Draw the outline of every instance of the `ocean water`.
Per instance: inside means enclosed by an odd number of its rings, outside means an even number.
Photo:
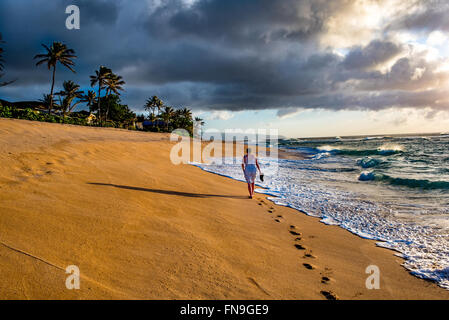
[[[413,274],[419,277],[435,281],[442,287],[449,290],[449,135],[434,135],[432,136],[408,136],[313,139],[293,139],[280,142],[280,147],[289,152],[306,155],[306,160],[294,160],[263,158],[259,160],[266,178],[263,183],[259,181],[258,185],[264,188],[255,191],[269,195],[269,199],[278,204],[294,208],[308,215],[320,217],[323,223],[337,225],[364,238],[378,240],[377,245],[394,250],[397,255],[405,258],[404,266]],[[233,164],[195,164],[204,170],[244,181],[239,159]],[[246,188],[242,188],[242,193],[246,193]]]

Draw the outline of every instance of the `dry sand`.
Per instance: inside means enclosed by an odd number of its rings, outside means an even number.
[[[312,218],[289,208],[275,206],[259,193],[254,200],[248,200],[246,184],[208,173],[189,165],[172,165],[168,158],[172,143],[168,141],[168,135],[13,120],[0,119],[0,298],[7,299],[325,299],[321,291],[332,292],[341,299],[449,299],[449,293],[430,282],[413,277],[401,266],[402,260],[391,251],[375,246],[375,242],[363,239],[335,226],[327,226]],[[66,276],[65,267],[76,264],[81,270],[81,290],[68,290],[65,286]],[[365,286],[365,267],[375,264],[380,268],[380,290],[368,290]]]

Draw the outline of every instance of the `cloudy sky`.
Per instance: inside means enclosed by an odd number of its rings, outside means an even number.
[[[156,94],[171,106],[192,108],[196,114],[206,119],[208,128],[278,128],[281,134],[291,137],[449,131],[449,1],[379,0],[140,0],[131,1],[117,0],[1,0],[0,5],[0,30],[5,41],[5,80],[18,79],[15,83],[0,90],[0,97],[9,100],[36,100],[49,91],[51,74],[45,66],[35,67],[34,55],[42,51],[41,43],[49,44],[53,41],[62,41],[77,52],[76,75],[59,67],[55,86],[60,87],[63,80],[74,80],[89,90],[89,77],[99,65],[106,65],[125,78],[126,84],[122,100],[137,112],[141,112],[145,99]],[[82,22],[79,30],[67,30],[65,8],[71,4],[79,5]]]

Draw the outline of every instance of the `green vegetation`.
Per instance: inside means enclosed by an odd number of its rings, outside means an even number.
[[[199,118],[193,119],[191,110],[184,108],[175,108],[168,106],[157,96],[153,96],[146,101],[144,109],[149,112],[148,116],[142,115],[137,116],[128,106],[121,103],[120,95],[124,88],[125,82],[121,76],[113,73],[111,69],[101,65],[90,78],[90,84],[95,90],[88,90],[86,94],[81,90],[81,86],[70,80],[63,81],[63,90],[55,93],[56,66],[60,64],[75,73],[73,59],[77,58],[73,49],[69,49],[64,43],[54,41],[50,46],[42,44],[47,52],[38,54],[33,58],[38,60],[36,66],[46,64],[48,69],[52,72],[50,94],[43,94],[42,100],[31,102],[21,102],[11,103],[4,101],[7,105],[0,105],[0,117],[69,124],[101,126],[131,129],[136,129],[136,122],[140,122],[139,128],[147,131],[164,132],[170,132],[176,129],[186,129],[192,136],[194,128],[204,125],[204,121]],[[73,112],[79,104],[85,104],[89,111]],[[0,46],[0,72],[4,69],[4,62],[2,58],[3,48]],[[6,85],[12,82],[3,82],[0,86]],[[4,43],[0,33],[0,44]],[[59,98],[57,102],[55,95]],[[0,73],[0,78],[4,75]]]
[[[188,131],[190,135],[193,135],[194,128],[197,129],[205,124],[204,120],[197,117],[193,120],[192,112],[187,108],[174,109],[170,106],[166,106],[162,100],[156,96],[149,98],[143,108],[149,113],[147,118],[143,115],[138,116],[139,121],[143,121],[147,119],[150,123],[150,126],[144,127],[144,130],[159,132],[171,132],[176,129],[184,129]]]
[[[114,94],[110,94],[101,98],[101,104],[108,106],[108,109],[104,109],[101,111],[101,118],[108,119],[101,125],[108,127],[125,128],[129,129],[134,127],[134,123],[136,120],[136,114],[127,107],[129,106],[121,104],[120,96]],[[99,113],[95,106],[92,110],[93,112],[97,112],[97,116]]]
[[[64,99],[60,100],[60,108],[63,114],[63,122],[65,119],[67,114],[70,114],[73,110],[82,100],[78,100],[77,102],[73,103],[74,99],[83,97],[83,91],[80,91],[80,86],[72,81],[64,81],[63,86],[65,90],[55,93]]]
[[[87,125],[87,117],[83,117],[82,115],[78,115],[73,117],[65,118],[56,115],[52,115],[47,113],[43,113],[39,111],[31,109],[32,108],[21,109],[10,106],[4,106],[0,105],[0,117],[5,118],[11,118],[28,120],[35,121],[47,122],[56,123],[62,123],[78,125]]]

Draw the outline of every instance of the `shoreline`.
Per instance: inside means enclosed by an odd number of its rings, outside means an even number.
[[[419,276],[409,269],[403,264],[408,260],[401,251],[400,251],[385,244],[389,242],[377,238],[364,236],[354,231],[345,228],[340,225],[336,224],[330,224],[325,222],[323,217],[321,217],[310,214],[303,210],[294,207],[288,204],[284,204],[276,203],[277,196],[268,192],[261,192],[256,190],[255,188],[255,192],[260,195],[266,197],[265,199],[269,201],[272,205],[287,208],[294,210],[298,213],[302,214],[308,217],[319,219],[319,222],[326,226],[335,226],[340,228],[356,236],[361,239],[375,242],[376,247],[386,249],[392,252],[396,256],[402,260],[401,266],[410,274],[414,276],[415,278],[427,281],[436,285],[440,288],[444,290],[449,292],[449,290],[439,285],[437,281]],[[197,164],[190,164],[202,170],[203,171],[239,182],[245,183],[245,182],[231,176],[217,172],[213,172],[202,168]],[[269,190],[258,183],[254,184],[257,186],[259,190]],[[279,157],[282,159],[293,160],[297,160],[289,157]],[[301,160],[305,159],[304,157],[300,156],[296,159]]]
[[[168,135],[118,130],[86,130],[82,127],[35,123],[21,120],[11,121],[0,119],[0,147],[6,151],[0,157],[4,166],[0,176],[2,191],[0,195],[0,224],[3,230],[0,241],[23,253],[0,246],[0,287],[5,288],[0,294],[1,299],[324,299],[333,295],[340,299],[449,299],[449,292],[425,280],[414,277],[401,266],[403,259],[395,256],[391,250],[376,246],[374,241],[361,238],[337,226],[327,225],[292,208],[276,205],[258,192],[253,200],[247,200],[245,183],[213,174],[191,165],[172,166],[168,157],[172,143],[168,141]],[[65,266],[79,265],[81,272],[81,290],[65,289]],[[368,275],[364,272],[368,265],[378,265],[381,272],[379,290],[368,290],[364,284]]]
[[[371,240],[376,242],[376,246],[392,251],[394,254],[403,259],[402,267],[417,278],[434,283],[444,290],[448,291],[444,269],[441,268],[445,260],[431,260],[434,269],[419,268],[415,265],[421,261],[410,253],[412,247],[420,244],[424,248],[421,252],[426,252],[426,245],[417,241],[413,242],[413,238],[408,233],[408,238],[398,238],[403,240],[402,241],[397,238],[384,236],[380,233],[366,227],[368,229],[357,228],[351,227],[350,221],[355,217],[347,216],[343,216],[343,220],[339,220],[340,216],[335,217],[326,210],[317,212],[313,210],[313,206],[309,211],[296,202],[287,199],[294,194],[278,190],[284,186],[275,179],[274,185],[269,185],[265,186],[261,181],[255,183],[257,187],[256,192],[266,197],[266,199],[277,205],[290,208],[307,216],[318,218],[322,224],[329,226],[337,226],[353,234],[362,239]],[[230,169],[222,166],[208,167],[207,165],[195,164],[194,165],[207,172],[238,181],[244,182],[244,178],[237,173],[238,169]],[[299,158],[285,157],[279,152],[279,160],[288,160],[289,167],[292,160],[303,160],[308,158],[299,153]],[[410,247],[395,247],[395,244],[404,241],[411,242]],[[302,198],[307,198],[307,195],[303,195]],[[344,212],[339,209],[337,212]],[[323,206],[318,209],[323,210]],[[268,164],[272,161],[267,160]]]

